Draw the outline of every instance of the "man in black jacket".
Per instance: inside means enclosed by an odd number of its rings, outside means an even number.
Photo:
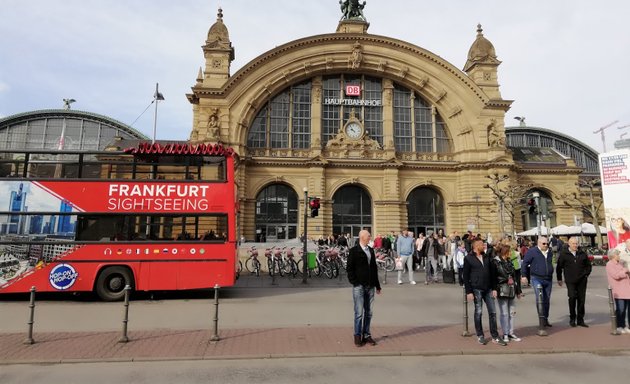
[[[587,281],[592,269],[591,263],[586,253],[578,248],[578,241],[576,237],[571,237],[568,242],[568,248],[562,249],[559,254],[556,270],[557,278],[559,286],[563,285],[562,275],[564,271],[564,281],[566,282],[570,315],[570,326],[573,327],[579,326],[584,327],[589,327],[584,321],[585,309],[585,298],[587,286]]]
[[[472,243],[472,250],[464,259],[463,277],[468,301],[474,300],[475,308],[474,321],[478,342],[483,345],[487,344],[484,334],[482,323],[482,318],[483,302],[485,302],[489,315],[490,331],[494,343],[504,346],[508,344],[503,339],[499,337],[496,320],[496,312],[494,300],[497,296],[497,291],[492,288],[495,286],[495,275],[496,271],[490,258],[483,253],[484,245],[482,239],[475,239]]]
[[[349,252],[347,266],[347,273],[349,281],[353,286],[354,318],[354,343],[358,348],[365,344],[376,345],[376,343],[371,336],[370,327],[375,290],[380,295],[381,289],[378,277],[377,267],[374,250],[368,246],[371,236],[367,230],[362,230],[359,234],[359,241]]]

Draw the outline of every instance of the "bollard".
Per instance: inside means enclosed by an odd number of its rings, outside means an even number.
[[[611,287],[608,287],[609,307],[610,311],[611,327],[611,335],[619,335],[619,332],[617,332],[617,322],[614,304],[612,289]]]
[[[34,318],[35,300],[35,294],[36,290],[35,286],[32,286],[30,290],[30,301],[29,305],[30,311],[30,315],[28,325],[28,335],[26,339],[25,339],[23,343],[26,344],[30,345],[34,344],[33,333]]]
[[[131,289],[130,285],[126,285],[124,289],[124,307],[122,325],[122,333],[121,338],[117,341],[120,343],[126,343],[129,341],[128,334],[128,318],[129,302],[129,298]]]
[[[548,334],[545,329],[546,323],[546,319],[544,316],[543,293],[542,286],[543,285],[539,284],[536,287],[538,291],[537,309],[539,317],[539,325],[537,333],[538,336],[547,336]]]
[[[384,275],[383,284],[386,285],[387,283],[387,275],[388,271],[387,270],[387,265],[385,262]]]
[[[470,337],[471,333],[469,332],[468,311],[468,302],[467,297],[466,290],[465,286],[462,286],[463,296],[463,329],[462,336],[465,337]]]
[[[219,335],[218,334],[218,321],[219,299],[219,286],[217,283],[214,287],[215,292],[214,299],[215,312],[214,314],[213,325],[214,327],[213,334],[210,340],[213,341],[219,341],[220,339]]]

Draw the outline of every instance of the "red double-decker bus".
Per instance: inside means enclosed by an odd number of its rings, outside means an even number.
[[[140,291],[193,289],[233,285],[237,276],[236,235],[236,189],[234,179],[235,155],[231,149],[218,145],[164,145],[143,143],[123,151],[81,152],[0,151],[0,293],[28,292],[33,285],[39,291],[95,291],[101,299],[109,301],[122,299],[126,284]]]

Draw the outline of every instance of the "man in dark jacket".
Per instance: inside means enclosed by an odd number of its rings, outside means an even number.
[[[359,242],[349,251],[347,266],[347,273],[349,281],[353,286],[354,318],[354,342],[357,347],[360,347],[367,343],[374,346],[376,343],[371,336],[370,327],[375,290],[378,295],[381,291],[378,275],[374,250],[368,246],[371,235],[366,229],[359,232]]]
[[[539,236],[537,247],[531,247],[526,253],[522,265],[522,283],[527,285],[528,277],[535,291],[537,308],[538,308],[539,295],[539,286],[542,291],[542,300],[543,314],[538,314],[543,316],[545,320],[545,326],[552,327],[548,319],[549,315],[550,299],[552,289],[553,267],[552,262],[553,256],[546,236]]]
[[[464,259],[463,277],[468,301],[474,300],[475,308],[474,321],[478,342],[483,345],[487,344],[484,334],[482,324],[482,320],[483,302],[485,302],[489,315],[490,331],[494,343],[505,346],[507,343],[503,339],[499,337],[496,320],[496,312],[494,300],[497,296],[497,291],[492,288],[495,286],[495,269],[491,260],[483,251],[484,247],[484,242],[480,239],[475,239],[472,243],[472,250]]]
[[[575,237],[571,237],[568,242],[568,248],[562,249],[559,254],[556,270],[558,283],[561,287],[563,283],[562,275],[564,271],[564,281],[566,282],[570,315],[570,326],[573,327],[579,326],[584,327],[589,327],[584,321],[585,309],[585,298],[587,286],[587,281],[592,269],[591,263],[586,253],[578,248],[578,239]]]

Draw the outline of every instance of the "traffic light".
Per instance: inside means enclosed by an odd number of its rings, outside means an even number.
[[[533,214],[536,213],[536,204],[535,199],[531,198],[527,200],[527,202],[529,214]]]
[[[311,217],[313,217],[313,218],[318,216],[318,211],[320,207],[320,199],[315,197],[314,198],[310,198],[309,204],[311,211]]]

